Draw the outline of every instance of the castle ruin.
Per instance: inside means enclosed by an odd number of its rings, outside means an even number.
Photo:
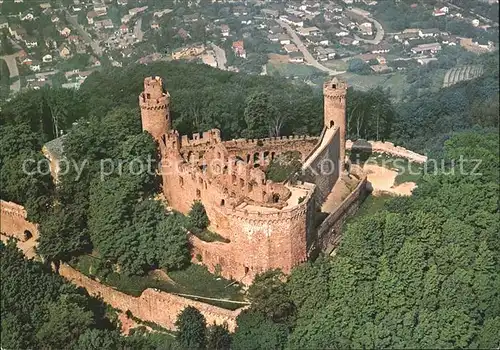
[[[189,212],[194,201],[202,201],[210,221],[210,229],[227,239],[229,243],[203,241],[191,234],[192,253],[212,271],[217,270],[225,277],[249,284],[257,274],[269,269],[279,268],[287,273],[296,265],[306,260],[318,247],[317,209],[321,207],[344,172],[346,119],[346,103],[347,83],[336,78],[324,83],[324,127],[320,137],[300,136],[222,141],[218,128],[190,136],[182,135],[172,128],[170,109],[170,94],[164,89],[161,77],[147,77],[144,81],[144,90],[139,96],[143,131],[149,132],[158,144],[161,160],[162,191],[171,207],[185,214]],[[290,151],[299,152],[303,166],[301,174],[279,183],[267,179],[265,169],[271,162],[282,154]]]

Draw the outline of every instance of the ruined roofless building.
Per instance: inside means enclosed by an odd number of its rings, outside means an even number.
[[[161,77],[149,77],[144,80],[144,90],[139,97],[143,129],[149,132],[157,142],[162,162],[162,190],[170,206],[183,213],[188,213],[194,201],[202,201],[210,220],[210,229],[230,242],[205,242],[190,234],[192,254],[212,271],[217,270],[226,278],[232,278],[246,284],[251,283],[255,275],[268,269],[279,268],[288,273],[296,265],[306,260],[318,247],[315,220],[316,208],[324,202],[341,176],[345,155],[345,113],[347,84],[336,77],[324,84],[324,128],[320,137],[296,136],[259,139],[242,139],[223,141],[217,128],[190,136],[180,134],[171,128],[170,95],[165,91]],[[266,178],[265,169],[273,159],[289,150],[300,153],[303,164],[302,177],[280,183],[276,183]],[[324,171],[326,162],[330,171]]]

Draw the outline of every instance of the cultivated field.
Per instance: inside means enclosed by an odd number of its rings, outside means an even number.
[[[462,81],[471,80],[480,76],[483,74],[483,67],[479,65],[466,65],[468,66],[456,67],[448,70],[444,77],[443,84],[443,88],[458,83]]]

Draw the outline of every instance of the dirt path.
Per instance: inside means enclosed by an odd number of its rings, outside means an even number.
[[[413,190],[417,185],[413,182],[407,182],[394,186],[395,180],[398,174],[397,171],[389,169],[376,165],[367,164],[363,168],[367,174],[367,178],[373,189],[373,194],[376,195],[387,193],[402,196],[410,196]]]

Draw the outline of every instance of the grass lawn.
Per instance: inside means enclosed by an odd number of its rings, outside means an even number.
[[[328,61],[320,63],[331,69],[334,69],[340,71],[346,71],[348,67],[348,63],[340,59],[337,59]]]
[[[129,276],[115,272],[110,273],[105,276],[95,273],[94,263],[95,265],[99,259],[89,255],[84,255],[77,258],[71,264],[72,266],[86,275],[93,277],[97,277],[101,282],[127,294],[138,296],[147,288],[154,288],[170,293],[187,294],[210,298],[223,299],[235,301],[244,301],[244,297],[239,284],[234,284],[230,285],[231,281],[225,279],[212,274],[203,266],[192,264],[183,270],[174,271],[168,272],[168,278],[163,271],[159,270],[153,271],[146,275],[142,276]],[[188,297],[188,298],[201,301],[210,304],[233,310],[243,306],[242,304],[231,303],[220,301],[201,299],[194,297]]]
[[[267,74],[272,76],[273,75],[277,75],[287,77],[306,77],[320,73],[322,73],[321,71],[311,66],[303,64],[281,63],[267,63]]]

